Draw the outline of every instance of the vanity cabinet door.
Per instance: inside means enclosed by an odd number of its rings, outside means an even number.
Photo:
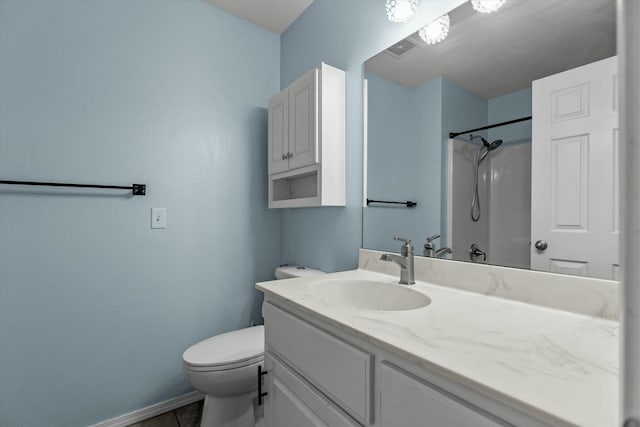
[[[288,368],[273,355],[268,352],[265,355],[265,368],[267,372],[267,395],[265,399],[265,427],[362,427],[343,412],[332,402],[325,397],[313,387]]]
[[[371,424],[373,407],[372,402],[372,380],[373,356],[350,343],[344,341],[285,311],[268,302],[263,305],[263,313],[265,320],[265,340],[267,347],[301,374],[316,388],[335,402],[355,419],[366,425]]]
[[[471,405],[453,396],[421,379],[400,370],[387,363],[381,363],[380,368],[380,384],[379,391],[380,419],[382,427],[453,427],[502,427],[510,425]]]

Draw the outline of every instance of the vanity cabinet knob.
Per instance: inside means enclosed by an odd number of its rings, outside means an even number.
[[[546,241],[542,240],[538,240],[535,244],[535,248],[540,251],[543,251],[547,249],[548,248],[548,244]]]

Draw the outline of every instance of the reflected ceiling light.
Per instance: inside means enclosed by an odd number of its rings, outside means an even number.
[[[394,22],[404,22],[410,19],[414,14],[417,9],[418,4],[418,0],[386,0],[386,10],[387,16],[389,21]]]
[[[449,31],[450,25],[450,19],[448,14],[445,14],[425,26],[419,30],[419,34],[420,38],[428,44],[436,44],[443,41],[447,36]]]
[[[503,6],[506,0],[471,0],[472,6],[476,11],[483,13],[491,13],[496,11]]]

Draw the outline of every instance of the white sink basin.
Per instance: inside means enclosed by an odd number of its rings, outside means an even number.
[[[369,280],[356,280],[334,279],[318,283],[313,286],[313,292],[319,299],[328,304],[343,307],[349,307],[362,310],[383,311],[398,311],[418,309],[430,304],[431,300],[428,296],[413,290],[408,285],[392,284]]]

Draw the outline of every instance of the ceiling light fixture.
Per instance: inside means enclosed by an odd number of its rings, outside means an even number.
[[[418,0],[386,0],[386,10],[387,16],[389,21],[394,22],[404,22],[408,20],[413,17],[417,8],[418,4]]]
[[[448,14],[445,14],[425,26],[419,30],[419,34],[420,38],[428,44],[436,44],[443,41],[447,36],[449,31],[450,25],[450,19]]]
[[[506,0],[471,0],[472,6],[476,11],[483,13],[491,13],[496,11],[501,8],[504,4]]]

